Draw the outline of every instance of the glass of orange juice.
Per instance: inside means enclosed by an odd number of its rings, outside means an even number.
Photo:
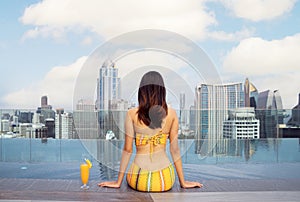
[[[89,178],[89,169],[90,169],[88,165],[89,164],[84,163],[80,165],[80,170],[81,180],[83,184],[81,187],[81,189],[87,189],[90,187],[87,185]]]

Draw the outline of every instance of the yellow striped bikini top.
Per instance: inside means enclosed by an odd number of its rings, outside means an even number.
[[[136,135],[135,142],[136,146],[145,145],[150,144],[150,157],[152,161],[153,147],[160,144],[165,145],[166,145],[168,137],[168,134],[164,134],[161,130],[158,134],[151,136],[145,134],[141,134],[137,133]]]

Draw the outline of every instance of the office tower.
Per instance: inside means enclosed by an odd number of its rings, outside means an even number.
[[[196,142],[196,152],[201,151],[205,151],[209,153],[213,151],[217,154],[225,153],[226,147],[226,141],[221,142],[220,140],[224,140],[223,135],[223,122],[228,119],[228,110],[237,108],[244,107],[244,98],[243,83],[234,83],[232,84],[202,84],[196,87],[196,123],[197,127],[196,132],[196,136],[197,140],[203,140],[207,141],[203,144],[203,142],[199,141]],[[208,154],[210,155],[214,155],[216,154]]]
[[[50,123],[46,124],[48,125],[48,127],[42,124],[32,124],[32,128],[31,129],[30,127],[28,132],[32,133],[31,134],[31,138],[47,138],[49,134],[48,133],[48,128],[49,126],[50,132],[51,130],[54,131],[51,128],[51,123],[49,124]],[[51,137],[50,135],[49,137]]]
[[[111,120],[111,116],[112,104],[117,101],[120,100],[120,94],[121,90],[120,79],[118,76],[118,70],[115,66],[115,63],[111,61],[107,60],[106,63],[105,61],[99,71],[99,77],[97,81],[97,94],[96,107],[98,111],[98,118],[100,137],[104,138],[106,134],[107,131],[110,131],[114,129],[108,127],[112,126]]]
[[[56,109],[55,120],[55,138],[58,139],[62,139],[62,114],[64,114],[64,109]]]
[[[52,108],[52,106],[50,105],[48,105],[48,97],[46,96],[42,96],[41,99],[41,109],[47,109],[51,110]]]
[[[258,92],[257,88],[250,82],[248,78],[246,78],[244,86],[245,100],[245,107],[252,107],[256,108],[256,107]]]
[[[45,124],[45,120],[50,118],[54,120],[55,118],[55,111],[53,110],[51,105],[48,105],[48,100],[47,96],[42,96],[41,101],[41,106],[37,108],[36,113],[40,115],[38,117],[36,114],[34,122],[37,122]]]
[[[294,108],[293,106],[291,117],[288,121],[287,124],[279,124],[279,137],[282,138],[300,138],[300,94],[299,92],[298,99],[298,103]]]
[[[118,70],[119,69],[115,68],[115,63],[111,61],[105,61],[99,71],[99,77],[97,81],[97,97],[96,106],[98,110],[107,110],[110,108],[109,104],[112,100],[119,99],[120,97],[120,79],[118,76]]]
[[[80,99],[76,105],[76,109],[73,113],[74,123],[74,129],[77,136],[81,139],[98,139],[99,137],[99,132],[98,115],[99,115],[98,111],[96,111],[94,102],[90,100]]]
[[[190,130],[194,132],[195,134],[197,126],[196,119],[196,111],[195,106],[191,106],[190,108],[189,117],[189,126]]]
[[[45,127],[47,128],[47,132],[46,135],[42,136],[41,137],[41,138],[45,137],[50,138],[55,138],[55,120],[51,118],[47,118],[45,121]]]
[[[46,100],[48,100],[47,96],[42,96],[41,99],[41,107],[44,107],[48,105],[48,101]]]
[[[256,111],[257,118],[260,120],[260,138],[274,138],[278,137],[278,128],[279,124],[283,124],[283,109],[281,97],[278,91],[279,90],[272,91],[269,90],[259,93]]]
[[[1,120],[1,124],[0,122],[1,126],[1,132],[5,132],[3,133],[9,132],[9,121],[10,120],[5,119]]]
[[[10,118],[10,114],[8,113],[3,113],[1,117],[2,120],[9,120]]]
[[[250,83],[248,79],[249,78],[246,78],[244,86],[245,100],[245,107],[250,107]]]
[[[216,85],[202,84],[199,86],[197,86],[196,93],[196,111],[197,109],[196,117],[196,121],[198,124],[197,135],[197,139],[222,139],[223,137],[222,133],[223,125],[223,121],[228,118],[228,110],[237,108],[244,107],[244,96],[243,87],[242,83],[236,83],[232,84],[224,84]]]
[[[299,92],[298,99],[298,104],[294,107],[293,107],[292,111],[292,115],[290,119],[287,124],[288,125],[298,127],[300,127],[300,94]]]
[[[65,113],[63,109],[58,109],[56,110],[55,123],[55,138],[58,139],[75,139],[73,131],[74,131],[73,122],[73,114],[71,113]]]
[[[32,123],[32,121],[34,113],[32,112],[24,111],[20,111],[18,114],[19,123]]]
[[[259,120],[255,118],[255,113],[254,108],[249,108],[244,107],[246,108],[241,108],[229,110],[229,116],[228,120],[225,120],[223,124],[223,135],[225,138],[238,139],[259,139]]]

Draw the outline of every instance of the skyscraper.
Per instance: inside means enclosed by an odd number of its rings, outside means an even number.
[[[118,76],[118,70],[119,69],[115,68],[115,64],[111,61],[106,61],[102,66],[99,71],[99,76],[97,86],[97,99],[96,106],[98,110],[108,110],[110,107],[110,102],[113,100],[119,99],[120,97],[120,79]]]
[[[98,125],[97,116],[98,118],[98,113],[95,109],[95,105],[93,101],[92,100],[88,100],[80,99],[76,105],[76,109],[73,113],[74,122],[75,128],[77,134],[80,139],[97,139],[99,138]]]
[[[52,108],[52,106],[50,105],[48,105],[48,97],[46,96],[42,96],[41,99],[41,109],[47,109],[51,110]]]
[[[244,98],[243,83],[234,83],[232,84],[224,84],[216,85],[202,84],[199,86],[197,86],[196,93],[196,121],[198,127],[197,132],[197,139],[223,139],[222,131],[223,125],[223,121],[228,118],[228,110],[243,107],[245,106]]]
[[[263,92],[259,93],[256,111],[257,117],[260,121],[260,138],[274,138],[278,137],[278,126],[279,124],[283,124],[283,109],[281,97],[278,90],[272,91],[268,90]]]
[[[55,118],[55,138],[58,139],[75,139],[73,131],[74,131],[73,124],[73,114],[71,113],[65,113],[63,109],[58,109],[56,110],[57,112]]]
[[[195,150],[196,152],[206,156],[209,155],[224,155],[228,147],[227,141],[223,136],[223,123],[228,117],[228,110],[237,108],[244,107],[245,103],[244,99],[245,97],[242,83],[235,83],[231,84],[218,84],[212,85],[206,84],[202,84],[196,87],[196,134],[197,140],[195,146]]]
[[[293,106],[291,118],[289,120],[286,125],[284,125],[280,124],[279,131],[279,137],[282,138],[300,138],[300,94],[299,92],[298,99],[298,103],[294,108]]]
[[[118,102],[120,99],[121,90],[120,79],[118,76],[118,70],[115,66],[114,62],[107,60],[102,66],[99,71],[99,77],[97,81],[97,95],[96,108],[98,111],[98,118],[100,137],[104,137],[107,131],[118,132],[113,130],[113,118],[111,115],[111,110],[116,111],[115,106],[113,107],[114,103]]]
[[[248,78],[246,78],[244,86],[245,100],[245,107],[252,107],[256,108],[257,102],[258,91],[256,87],[250,82]]]
[[[288,122],[287,125],[298,127],[300,127],[300,94],[299,92],[298,99],[298,103],[292,110],[292,116]]]

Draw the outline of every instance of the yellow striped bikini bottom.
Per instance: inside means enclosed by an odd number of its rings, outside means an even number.
[[[154,171],[150,171],[141,168],[134,163],[133,162],[126,177],[128,185],[132,188],[139,191],[150,192],[158,192],[167,191],[171,189],[174,184],[175,179],[174,168],[172,164],[171,164],[167,167],[160,170]]]

